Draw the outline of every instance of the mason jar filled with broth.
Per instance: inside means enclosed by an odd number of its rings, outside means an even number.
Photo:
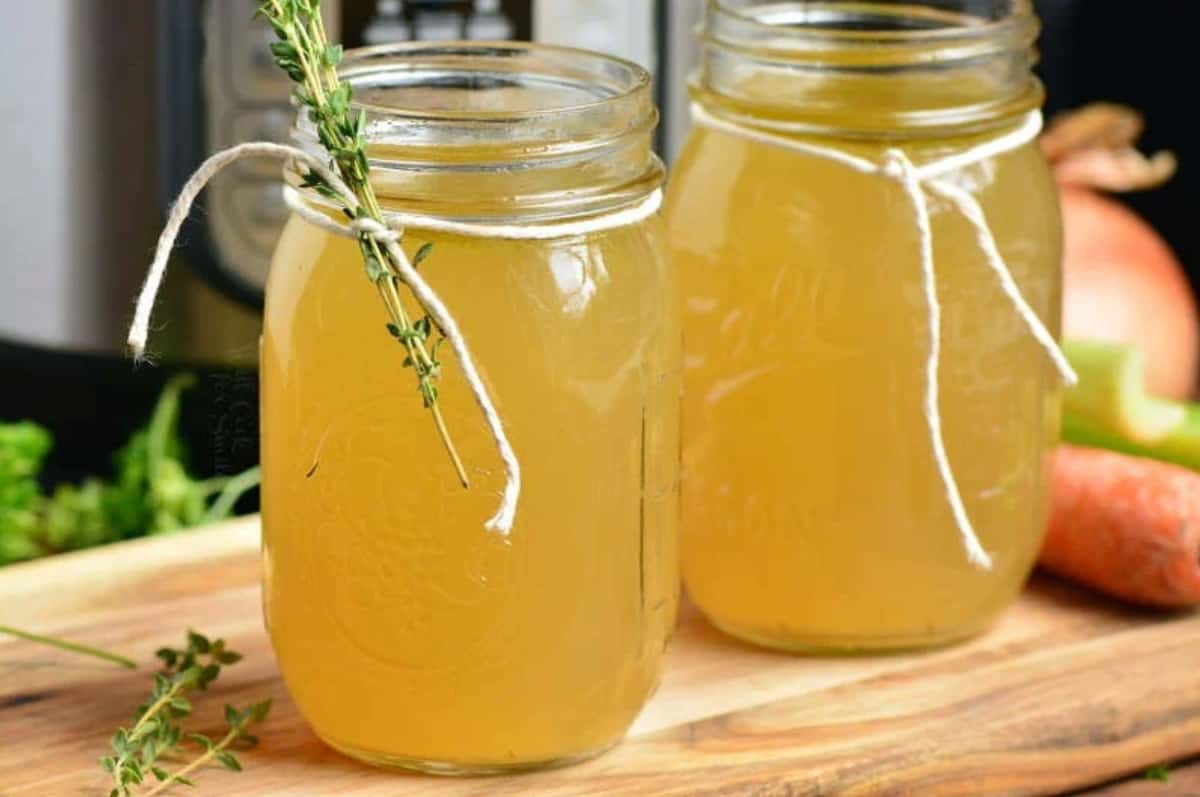
[[[582,51],[523,44],[409,44],[348,53],[341,70],[364,117],[372,184],[408,255],[452,311],[521,466],[521,491],[512,528],[503,534],[484,528],[507,484],[492,436],[450,347],[441,350],[440,410],[471,483],[464,491],[423,404],[363,261],[360,242],[331,233],[308,214],[293,215],[277,248],[268,286],[262,352],[262,389],[265,605],[271,638],[290,694],[318,735],[340,750],[373,763],[460,774],[510,771],[564,763],[598,753],[619,740],[657,684],[664,644],[674,622],[678,589],[676,535],[680,342],[675,280],[665,259],[655,208],[664,169],[649,147],[656,118],[647,72],[632,64]],[[292,174],[293,201],[345,224],[331,205]],[[300,117],[295,142],[320,155],[312,124]]]
[[[682,283],[685,365],[682,567],[689,593],[712,622],[733,635],[768,646],[799,651],[898,649],[946,643],[976,633],[1014,599],[1035,563],[1047,507],[1046,454],[1057,436],[1060,384],[1072,377],[1055,342],[1060,302],[1060,224],[1054,185],[1036,142],[1043,91],[1031,72],[1037,24],[1027,0],[888,2],[708,0],[700,36],[701,62],[693,85],[694,129],[676,166],[667,201],[668,246]]]

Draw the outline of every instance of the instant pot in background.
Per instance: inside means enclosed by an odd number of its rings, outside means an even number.
[[[179,132],[166,129],[160,100],[163,57],[160,5],[152,0],[42,0],[37,3],[0,3],[0,22],[10,38],[0,53],[0,151],[4,151],[10,189],[0,193],[0,237],[5,243],[0,258],[0,422],[28,418],[49,426],[57,442],[46,471],[50,481],[108,472],[111,453],[146,419],[165,380],[181,366],[196,369],[201,379],[186,401],[183,426],[198,473],[233,473],[257,461],[257,388],[253,366],[258,311],[225,293],[198,270],[177,267],[168,279],[153,348],[160,367],[134,367],[124,354],[124,339],[135,293],[145,273],[163,216],[163,143]],[[162,3],[166,6],[191,7],[199,3]]]
[[[0,3],[0,22],[12,38],[0,54],[0,139],[14,190],[0,192],[0,233],[7,245],[0,259],[0,421],[28,418],[49,426],[58,441],[46,472],[50,481],[108,472],[110,454],[145,420],[168,376],[184,367],[199,374],[198,386],[184,400],[183,426],[197,473],[234,473],[258,461],[256,349],[266,258],[282,220],[277,174],[257,167],[240,168],[209,190],[185,231],[161,296],[150,347],[156,365],[135,367],[125,355],[124,341],[134,298],[151,257],[167,204],[191,171],[209,153],[243,138],[284,138],[290,123],[289,87],[265,53],[265,25],[253,19],[254,0],[179,2],[175,0],[45,0],[34,4]]]

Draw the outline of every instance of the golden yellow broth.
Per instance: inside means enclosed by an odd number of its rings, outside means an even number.
[[[375,762],[432,768],[502,769],[558,760],[600,750],[620,738],[657,683],[662,652],[675,616],[678,588],[676,542],[680,347],[674,283],[660,253],[657,221],[590,236],[546,242],[485,240],[409,232],[405,246],[436,243],[421,271],[456,314],[523,467],[524,489],[511,538],[484,531],[504,481],[499,459],[448,345],[442,348],[441,407],[473,483],[466,492],[458,484],[397,343],[386,334],[384,308],[366,277],[357,246],[294,218],[286,228],[272,267],[262,348],[265,608],[270,633],[289,691],[318,734],[337,747]]]
[[[922,408],[924,364],[929,345],[914,213],[896,182],[703,128],[693,134],[674,172],[666,213],[670,253],[682,284],[685,339],[684,475],[681,556],[688,593],[719,626],[748,639],[785,648],[867,649],[932,644],[975,632],[1014,598],[1031,568],[1041,539],[1046,495],[1043,455],[1058,432],[1057,376],[997,285],[962,215],[932,200],[932,220],[942,320],[941,409],[948,452],[968,513],[996,566],[987,573],[968,564],[935,467]],[[1053,183],[1034,144],[952,175],[951,180],[979,198],[1001,251],[1032,307],[1054,330],[1058,325],[1060,233]],[[965,140],[928,140],[900,144],[917,163],[964,146]],[[879,160],[885,142],[812,140]]]

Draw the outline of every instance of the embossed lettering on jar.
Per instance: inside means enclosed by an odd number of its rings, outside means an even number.
[[[680,342],[673,276],[660,252],[658,218],[546,240],[509,240],[407,229],[402,243],[410,256],[427,241],[435,244],[420,271],[453,310],[522,465],[523,489],[514,527],[508,538],[484,529],[505,481],[495,446],[448,346],[444,351],[439,404],[473,483],[463,491],[421,401],[354,242],[331,235],[298,216],[289,220],[271,269],[262,349],[265,603],[270,633],[288,689],[316,732],[335,747],[371,762],[448,773],[503,771],[560,763],[597,753],[618,741],[654,688],[677,601],[676,529]],[[662,184],[662,166],[649,149],[655,118],[646,72],[631,64],[579,51],[524,45],[402,46],[362,50],[347,57],[343,72],[368,116],[373,183],[386,209],[483,224],[532,225],[593,219],[643,204]],[[295,138],[316,151],[310,127],[302,120]]]
[[[914,199],[901,182],[906,158],[915,169],[1007,141],[1002,151],[956,166],[939,179],[975,198],[1000,255],[1032,311],[1051,332],[1057,330],[1060,294],[1060,228],[1053,184],[1034,140],[1042,91],[1030,71],[1036,23],[1027,0],[888,3],[709,0],[701,36],[702,60],[692,92],[700,119],[679,159],[667,197],[668,245],[683,287],[685,341],[684,476],[681,558],[688,591],[717,626],[754,642],[794,650],[899,648],[943,643],[976,633],[1013,600],[1034,564],[1046,511],[1045,454],[1058,433],[1059,374],[991,268],[978,233],[962,211],[923,183]],[[925,402],[931,309],[925,292],[917,201],[927,204],[940,310],[938,402],[947,458],[966,512],[992,564],[987,570],[969,562],[935,458]],[[827,155],[830,151],[889,168],[867,174]]]

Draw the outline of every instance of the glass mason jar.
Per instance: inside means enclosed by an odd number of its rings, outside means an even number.
[[[397,343],[386,331],[384,307],[366,275],[358,245],[294,215],[279,241],[269,280],[262,347],[262,398],[265,615],[284,679],[293,698],[318,735],[339,750],[373,763],[448,774],[505,771],[569,762],[604,750],[619,740],[657,684],[663,648],[674,621],[678,590],[676,553],[680,341],[675,282],[664,255],[658,217],[601,231],[540,240],[515,240],[430,232],[411,221],[402,242],[410,257],[426,242],[434,245],[419,270],[455,315],[521,464],[523,490],[510,536],[484,530],[505,481],[495,446],[449,346],[444,347],[439,406],[472,482],[462,489]],[[664,168],[649,147],[656,119],[647,72],[632,64],[581,51],[522,44],[410,44],[348,53],[342,71],[366,113],[373,184],[385,209],[469,223],[532,225],[594,219],[640,204],[661,186]],[[293,138],[318,153],[311,124],[301,117]],[[322,208],[320,198],[307,191],[303,201]]]
[[[712,621],[735,637],[790,650],[873,650],[936,645],[976,633],[1018,594],[1036,559],[1047,509],[1046,455],[1058,432],[1060,377],[993,270],[981,239],[988,232],[1028,305],[1053,335],[1059,322],[1061,230],[1054,183],[1034,139],[1043,90],[1030,72],[1037,24],[1027,0],[941,0],[925,2],[769,2],[708,0],[693,95],[698,121],[673,174],[665,212],[670,253],[682,284],[685,341],[682,566],[689,593]],[[926,398],[935,384],[948,467],[991,568],[978,567],[968,559],[935,454]],[[956,189],[981,211],[981,227],[945,197]],[[935,338],[941,349],[936,380],[926,372]],[[925,287],[940,303],[939,321]],[[931,237],[920,234],[923,212]],[[937,275],[925,282],[926,261]]]

